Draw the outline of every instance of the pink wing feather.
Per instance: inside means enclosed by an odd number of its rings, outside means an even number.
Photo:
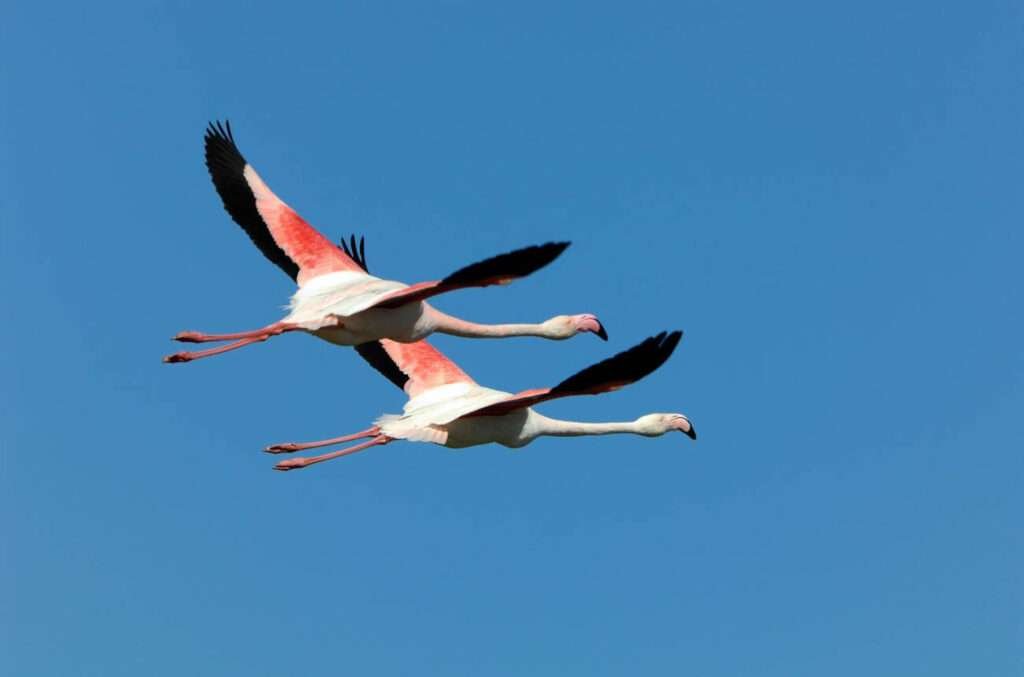
[[[361,267],[349,256],[301,218],[297,213],[275,195],[243,157],[235,144],[229,123],[222,126],[219,122],[209,126],[205,138],[206,163],[214,184],[227,212],[245,231],[266,257],[281,268],[301,285],[316,276],[339,271],[362,271]]]
[[[289,258],[300,267],[297,280],[300,285],[316,276],[339,271],[363,271],[360,267],[337,246],[310,225],[270,190],[251,166],[245,166],[244,175],[255,197],[257,210],[267,225],[273,239]]]
[[[447,357],[424,340],[411,343],[401,343],[386,339],[375,342],[366,343],[356,346],[356,351],[375,369],[406,392],[410,398],[414,397],[429,389],[452,383],[474,383],[473,379]]]

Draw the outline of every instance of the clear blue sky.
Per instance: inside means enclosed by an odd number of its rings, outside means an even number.
[[[1024,627],[1022,278],[1024,205],[1024,13],[1019,2],[572,3],[275,3],[15,3],[0,19],[0,267],[8,310],[0,341],[1,396],[0,673],[15,675],[773,675],[1006,675],[1020,672]],[[483,256],[556,238],[575,245],[549,269],[507,288],[464,292],[438,300],[441,309],[485,321],[529,321],[564,312],[598,312],[612,341],[435,341],[484,384],[510,389],[547,385],[660,329],[685,329],[683,345],[660,372],[617,394],[546,405],[546,414],[589,420],[632,418],[651,411],[683,411],[693,418],[701,438],[541,440],[519,453],[491,446],[462,452],[402,443],[286,476],[272,471],[264,444],[347,433],[402,405],[404,396],[345,349],[293,335],[215,360],[172,367],[160,363],[178,329],[243,330],[277,318],[291,282],[258,253],[222,210],[202,163],[202,130],[209,119],[230,117],[242,149],[276,191],[331,237],[364,232],[373,271],[408,281],[430,279]]]

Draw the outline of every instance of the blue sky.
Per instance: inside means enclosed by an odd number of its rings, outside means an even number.
[[[1021,281],[1024,154],[1024,14],[1018,2],[809,3],[365,3],[102,3],[47,6],[23,1],[3,6],[0,30],[1,267],[9,314],[0,342],[2,673],[22,675],[338,674],[551,675],[1005,675],[1019,671],[1024,618],[1023,463],[1024,359]],[[629,419],[651,411],[685,411],[701,437],[544,439],[517,453],[491,446],[460,452],[399,443],[298,473],[274,474],[264,444],[344,434],[402,406],[402,395],[347,351],[298,335],[193,365],[161,365],[177,330],[241,330],[275,320],[292,287],[223,213],[202,163],[201,135],[208,119],[230,117],[243,151],[277,193],[331,237],[363,232],[374,272],[408,281],[431,279],[484,256],[557,238],[575,242],[555,265],[507,288],[463,292],[437,300],[443,310],[483,321],[535,321],[562,312],[597,312],[612,340],[474,342],[443,337],[435,342],[484,384],[511,390],[546,385],[664,328],[687,331],[671,362],[646,380],[614,395],[548,404],[545,414],[586,420]]]

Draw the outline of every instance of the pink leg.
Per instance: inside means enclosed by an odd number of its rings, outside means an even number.
[[[187,362],[235,350],[250,344],[265,341],[269,336],[261,336],[261,337],[245,339],[214,348],[200,351],[185,352],[181,352],[163,357],[163,362],[170,363]]]
[[[329,460],[360,451],[374,446],[383,445],[389,443],[393,439],[384,435],[379,435],[371,440],[348,448],[314,457],[296,458],[287,459],[276,464],[273,469],[285,471],[306,467],[313,464]]]
[[[181,352],[164,357],[163,362],[168,363],[187,362],[231,351],[253,343],[265,341],[272,336],[299,329],[297,326],[278,323],[254,332],[247,332],[237,335],[248,335],[248,337],[222,346],[201,351]]]
[[[274,335],[293,330],[297,327],[278,322],[262,328],[249,331],[226,334],[208,334],[192,331],[184,331],[177,334],[172,339],[180,342],[197,343],[224,341],[231,341],[267,335]]]
[[[366,430],[357,433],[339,437],[306,443],[289,443],[277,444],[266,447],[264,451],[274,454],[283,453],[289,453],[297,451],[328,446],[366,437],[372,437],[379,434],[379,429],[376,425]]]

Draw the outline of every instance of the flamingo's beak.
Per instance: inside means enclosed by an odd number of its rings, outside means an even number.
[[[585,314],[574,317],[576,324],[576,332],[587,332],[595,334],[604,341],[608,341],[608,335],[600,321],[593,314]]]
[[[688,430],[684,430],[680,429],[683,434],[689,437],[693,440],[698,439],[696,434],[695,429],[691,423]]]

